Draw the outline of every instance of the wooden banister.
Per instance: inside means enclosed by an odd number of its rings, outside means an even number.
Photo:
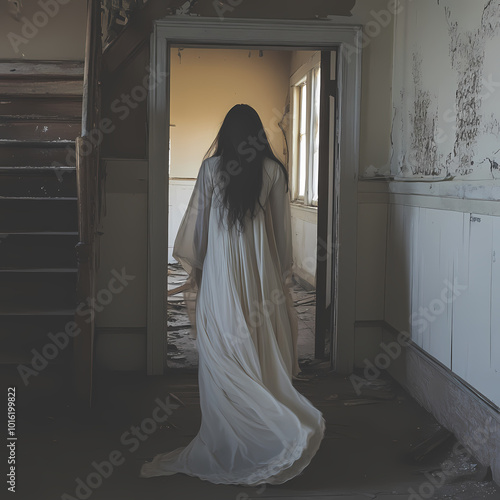
[[[83,93],[82,131],[76,142],[76,156],[79,238],[77,246],[78,269],[77,290],[77,304],[83,303],[88,307],[89,302],[95,297],[96,257],[96,249],[97,227],[100,210],[99,204],[100,200],[99,137],[100,108],[101,104],[100,77],[102,52],[101,43],[101,9],[100,0],[87,0],[87,25]],[[79,333],[74,339],[74,382],[76,401],[80,406],[90,408],[92,400],[93,345],[94,337],[94,313],[83,315],[78,308],[75,317]]]

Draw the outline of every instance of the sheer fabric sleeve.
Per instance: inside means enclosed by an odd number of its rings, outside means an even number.
[[[205,160],[201,165],[194,188],[183,217],[176,236],[173,249],[173,256],[184,268],[191,278],[195,278],[195,272],[202,269],[207,247],[210,210],[213,187],[207,161]]]
[[[269,204],[275,241],[279,259],[281,276],[285,280],[291,274],[293,262],[292,241],[291,216],[289,193],[286,189],[286,182],[285,175],[279,166],[276,179],[270,191],[269,198]]]
[[[292,278],[293,255],[290,200],[289,193],[286,189],[286,179],[281,167],[278,167],[278,171],[276,179],[270,191],[269,198],[270,218],[272,222],[272,236],[274,239],[276,251],[278,259],[290,325],[290,332],[293,350],[292,355],[293,364],[292,367],[292,376],[297,377],[301,371],[298,361],[298,322],[297,313],[294,306],[292,291]]]
[[[208,163],[206,159],[201,165],[194,188],[177,233],[174,244],[172,255],[182,266],[189,276],[187,281],[188,287],[183,293],[187,311],[191,326],[190,336],[196,340],[196,315],[195,311],[198,288],[198,284],[201,278],[201,273],[207,249],[210,212],[213,186]]]

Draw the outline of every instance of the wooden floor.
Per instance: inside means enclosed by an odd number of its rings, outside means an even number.
[[[422,498],[471,499],[500,499],[500,491],[488,479],[488,472],[471,459],[456,457],[445,486],[432,486],[430,480],[437,482],[442,463],[453,449],[453,438],[418,462],[411,456],[415,447],[437,432],[439,427],[432,417],[390,379],[379,379],[361,396],[356,395],[349,380],[331,373],[309,374],[310,379],[297,381],[296,388],[307,397],[324,413],[327,423],[326,436],[316,456],[301,475],[281,485],[252,488],[214,484],[181,474],[166,477],[143,479],[138,477],[141,464],[155,454],[188,444],[198,431],[201,417],[196,373],[174,370],[165,376],[155,377],[133,374],[96,374],[96,399],[93,411],[86,415],[74,411],[64,393],[31,401],[19,395],[17,411],[18,423],[18,471],[17,498],[29,500],[67,500],[87,498],[94,500],[142,500],[191,499],[242,500],[287,499],[414,500]],[[156,407],[167,402],[176,405],[165,423],[158,425],[152,419]],[[113,457],[120,457],[120,465],[95,471]]]

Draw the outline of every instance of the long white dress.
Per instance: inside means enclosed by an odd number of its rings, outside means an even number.
[[[289,196],[285,189],[285,177],[279,165],[270,159],[264,160],[261,202],[266,211],[260,210],[253,220],[247,218],[244,232],[228,231],[226,225],[219,225],[220,209],[216,208],[215,198],[219,193],[215,176],[219,157],[211,157],[202,163],[192,195],[175,240],[173,254],[192,278],[196,269],[204,269],[196,300],[196,342],[199,355],[199,386],[202,421],[198,434],[188,445],[157,456],[141,467],[141,477],[168,475],[179,472],[215,483],[247,485],[280,484],[301,473],[317,451],[324,435],[325,422],[321,412],[292,386],[292,376],[299,373],[297,354],[297,322],[288,284],[285,279],[292,267],[292,246]]]

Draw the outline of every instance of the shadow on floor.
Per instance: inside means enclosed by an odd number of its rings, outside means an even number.
[[[18,436],[17,498],[25,500],[136,500],[195,499],[240,500],[276,498],[285,499],[406,499],[443,498],[460,500],[500,499],[500,492],[488,478],[488,472],[471,459],[454,463],[455,473],[446,476],[446,484],[440,485],[441,463],[451,455],[453,436],[417,462],[412,455],[414,448],[439,429],[436,421],[391,379],[384,376],[361,396],[356,395],[348,378],[330,373],[310,374],[311,379],[295,381],[295,387],[322,411],[327,421],[326,436],[316,456],[301,475],[281,485],[250,488],[214,484],[181,474],[164,477],[144,479],[137,477],[141,464],[155,454],[186,445],[197,433],[200,423],[199,397],[196,373],[173,369],[164,376],[153,377],[122,373],[97,373],[95,380],[96,396],[93,410],[89,413],[76,412],[68,401],[69,393],[55,394],[53,398],[38,398],[35,406],[20,395],[17,417]],[[165,422],[157,424],[152,416],[172,412]]]

